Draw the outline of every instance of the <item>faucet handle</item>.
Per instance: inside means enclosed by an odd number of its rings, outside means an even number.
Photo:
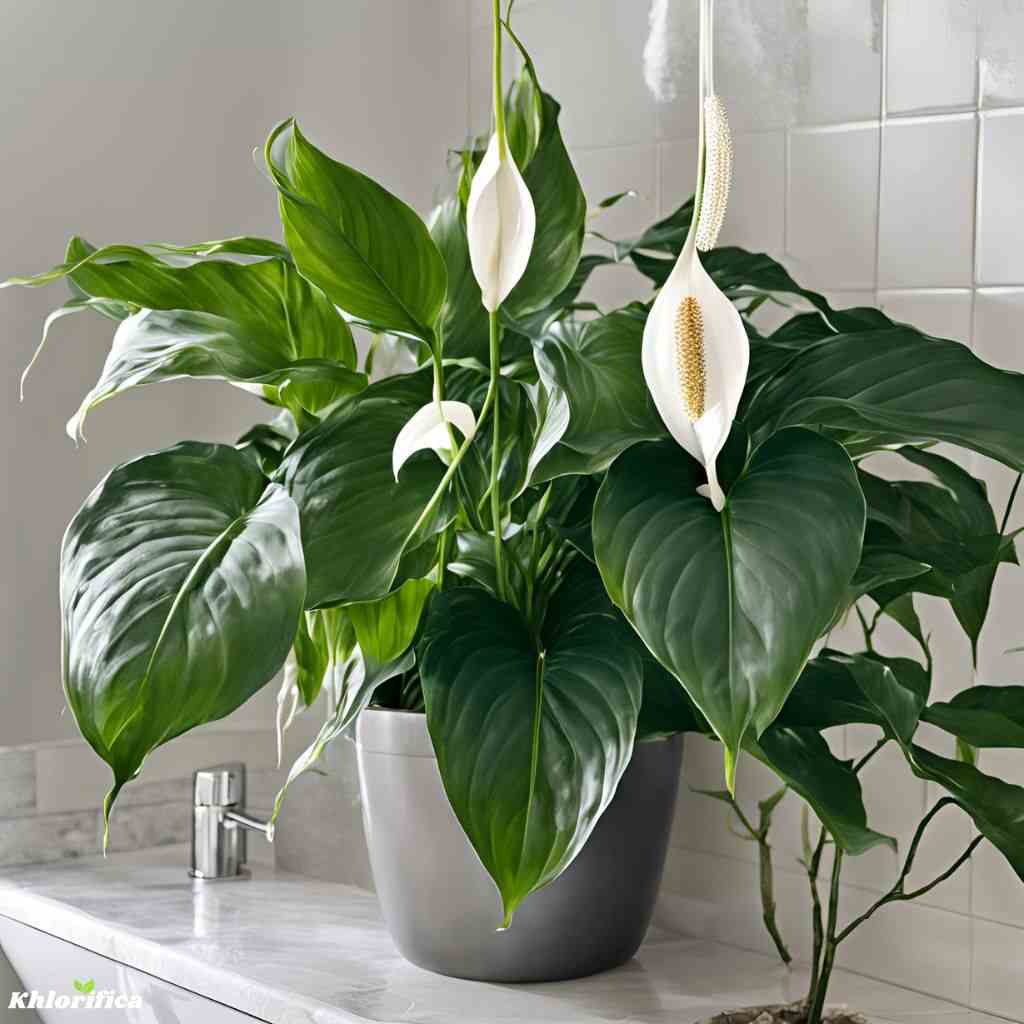
[[[245,803],[246,766],[240,762],[229,762],[196,771],[193,776],[193,803],[194,807],[209,806],[225,807]]]

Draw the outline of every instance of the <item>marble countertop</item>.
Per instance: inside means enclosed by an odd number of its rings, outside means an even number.
[[[269,864],[255,864],[252,879],[196,886],[186,875],[187,848],[166,847],[143,852],[0,872],[0,914],[275,1024],[351,1024],[361,1022],[444,1024],[599,1024],[611,1021],[644,1024],[693,1024],[720,1010],[796,998],[807,981],[801,972],[787,972],[770,958],[654,928],[634,962],[602,975],[565,983],[516,986],[460,981],[433,975],[402,961],[381,921],[374,895],[361,890],[275,871]],[[876,1021],[907,1024],[977,1024],[994,1019],[876,981],[837,972],[834,1001],[856,1007]]]

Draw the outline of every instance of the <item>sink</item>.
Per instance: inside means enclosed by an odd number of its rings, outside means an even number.
[[[101,1024],[243,1024],[257,1019],[130,967],[8,918],[0,916],[0,946],[14,972],[8,983],[26,994],[19,1005],[28,1006],[33,991],[47,1007],[34,1010],[9,1008],[8,984],[0,984],[0,1023],[5,1024],[33,1024],[82,1019],[80,1010],[89,1007],[86,1020]],[[0,964],[0,983],[5,974]]]

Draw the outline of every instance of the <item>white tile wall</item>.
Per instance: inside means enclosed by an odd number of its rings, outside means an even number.
[[[1024,2],[1020,0],[719,0],[717,90],[727,101],[736,141],[734,191],[722,241],[777,254],[801,282],[822,290],[840,307],[870,303],[937,336],[959,340],[996,365],[1024,371],[1024,188]],[[515,17],[544,83],[564,104],[567,137],[591,201],[630,186],[642,197],[605,217],[607,232],[631,234],[654,209],[666,214],[690,194],[695,156],[695,3],[670,3],[665,24],[648,26],[648,3],[637,0],[518,0]],[[971,864],[917,905],[890,907],[841,950],[845,967],[1024,1021],[1024,889],[999,855],[983,846]],[[678,925],[743,946],[769,952],[756,895],[756,848],[730,834],[725,808],[684,788],[679,800],[663,907]],[[978,680],[997,683],[1024,682],[1024,656],[1004,653],[1023,641],[1024,573],[1002,569],[980,649]],[[907,819],[936,800],[937,792],[908,776],[898,758],[882,755],[863,776],[871,823],[907,843]],[[790,794],[779,807],[774,844],[781,923],[798,957],[808,950],[804,875],[798,865],[800,801]],[[935,698],[947,698],[973,680],[969,646],[942,602],[923,600],[918,608],[936,650]],[[973,827],[957,809],[948,809],[935,821],[911,879],[923,881],[944,869],[967,846]],[[895,858],[881,849],[849,863],[842,895],[845,914],[868,904],[894,878]],[[487,127],[487,32],[484,5],[470,1],[473,128]],[[720,787],[720,751],[696,739],[687,748],[684,780],[693,786]],[[997,512],[1007,499],[1014,475],[988,460],[944,448],[985,480]],[[632,276],[610,272],[590,290],[606,305],[644,295],[645,285]],[[739,788],[747,807],[771,791],[773,780],[756,765],[742,765]],[[986,751],[984,766],[1024,785],[1024,757]],[[830,737],[835,751],[853,757],[873,741],[869,731],[849,729]],[[914,653],[895,627],[880,639],[889,653]],[[1024,526],[1024,499],[1010,522]],[[658,102],[644,84],[648,79],[662,92]],[[948,738],[927,738],[937,751]],[[853,635],[837,629],[834,643]]]

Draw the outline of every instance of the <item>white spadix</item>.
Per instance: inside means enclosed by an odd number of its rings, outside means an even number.
[[[746,379],[749,362],[749,341],[738,311],[704,270],[696,250],[695,234],[692,230],[676,263],[654,303],[645,326],[642,348],[642,366],[647,385],[665,425],[675,440],[707,469],[708,484],[699,491],[710,499],[716,510],[724,508],[725,496],[717,477],[716,462],[733,424]]]
[[[532,197],[507,146],[499,145],[499,135],[495,133],[473,178],[467,206],[467,231],[470,259],[474,275],[481,289],[483,306],[490,312],[496,311],[521,278],[528,264],[535,233],[535,212]]]
[[[439,401],[435,400],[420,408],[409,420],[398,434],[393,449],[393,473],[397,482],[402,465],[419,450],[432,449],[439,454],[450,452],[452,445],[449,425],[455,426],[467,441],[474,435],[476,428],[475,414],[468,404],[456,401]]]

